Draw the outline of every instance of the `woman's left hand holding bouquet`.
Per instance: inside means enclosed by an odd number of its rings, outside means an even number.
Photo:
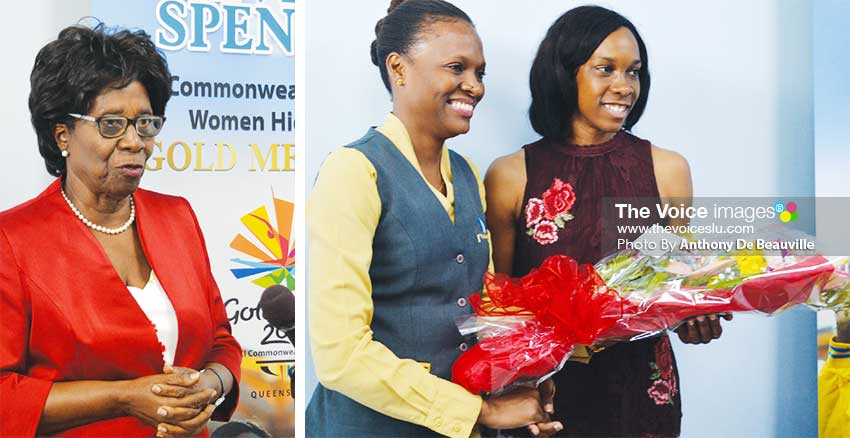
[[[733,319],[733,314],[726,314],[712,314],[699,316],[687,319],[675,330],[682,342],[688,344],[706,344],[720,337],[722,333],[720,318],[730,321]]]

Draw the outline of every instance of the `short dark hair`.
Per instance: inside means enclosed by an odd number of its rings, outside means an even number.
[[[597,6],[582,6],[567,11],[553,23],[539,47],[530,72],[530,84],[532,100],[529,110],[529,116],[533,129],[544,138],[555,141],[569,140],[572,134],[571,119],[577,108],[577,87],[576,78],[578,67],[584,64],[607,36],[621,27],[631,30],[638,44],[642,65],[638,74],[641,90],[638,98],[624,123],[624,128],[629,129],[638,122],[646,106],[650,87],[649,65],[646,47],[636,28],[628,19],[613,11]]]
[[[387,55],[394,53],[405,54],[417,41],[425,26],[439,21],[464,21],[472,25],[472,21],[467,14],[452,4],[442,0],[392,0],[385,17],[379,20],[375,27],[376,38],[371,44],[371,60],[379,69],[385,87],[391,94],[391,87],[386,66]]]
[[[57,39],[44,46],[36,57],[30,79],[31,87],[29,102],[31,121],[37,136],[39,151],[44,159],[48,173],[54,176],[64,175],[67,168],[54,139],[54,129],[57,124],[63,123],[73,126],[73,120],[67,113],[87,114],[94,99],[107,88],[121,89],[133,81],[140,81],[148,93],[154,114],[163,115],[171,93],[171,77],[165,57],[157,50],[149,35],[143,31],[120,30],[107,28],[102,22],[92,28],[82,25],[69,26],[60,32]]]

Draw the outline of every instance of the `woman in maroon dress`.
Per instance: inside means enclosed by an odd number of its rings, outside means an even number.
[[[496,271],[516,276],[523,275],[553,254],[568,254],[582,263],[595,263],[604,255],[601,217],[603,197],[627,197],[660,202],[690,203],[692,188],[688,162],[678,153],[660,148],[627,132],[639,120],[647,101],[650,82],[646,48],[633,24],[612,10],[587,5],[568,11],[552,25],[540,46],[531,71],[532,103],[529,112],[532,126],[543,138],[512,154],[495,160],[485,178],[487,193],[487,217],[493,238],[493,258]],[[565,425],[564,436],[679,436],[681,409],[678,373],[667,334],[639,341],[616,344],[594,354],[578,352],[556,376],[555,418]],[[690,320],[676,331],[686,343],[706,343],[720,336],[722,330],[716,314]]]

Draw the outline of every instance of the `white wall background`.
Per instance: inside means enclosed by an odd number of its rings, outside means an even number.
[[[850,53],[850,31],[847,26],[850,21],[850,2],[842,0],[821,0],[814,4],[814,17],[817,24],[814,30],[814,101],[816,157],[817,176],[816,181],[818,196],[837,196],[850,197],[850,177],[847,172],[850,167],[850,109],[847,104],[850,93],[850,62],[840,55]]]
[[[50,41],[55,39],[61,29],[73,24],[90,13],[90,0],[40,0],[26,3],[25,9],[18,5],[8,10],[0,30],[0,41],[4,41],[4,62],[0,72],[0,89],[3,103],[0,107],[0,127],[4,136],[2,158],[0,162],[0,212],[38,194],[52,179],[45,169],[31,124],[28,106],[29,79],[37,51]]]
[[[850,110],[845,103],[850,95],[850,62],[836,60],[836,54],[850,53],[850,32],[847,28],[847,24],[850,20],[850,3],[842,0],[822,0],[815,3],[813,14],[816,24],[813,34],[814,81],[814,109],[815,121],[814,126],[816,153],[815,158],[816,170],[816,193],[818,197],[841,197],[850,198],[850,178],[847,173],[850,163]],[[817,324],[819,332],[833,333],[836,327],[836,321],[834,312],[818,312]],[[847,227],[846,215],[841,223],[836,223],[833,215],[818,214],[817,219],[818,234],[835,225]],[[850,217],[850,205],[846,213]]]
[[[651,0],[638,2],[599,1],[633,20],[648,47],[652,85],[648,108],[634,132],[656,144],[682,153],[691,163],[696,196],[802,196],[814,194],[812,95],[812,5],[791,0],[684,2]],[[795,437],[817,435],[814,314],[803,309],[771,318],[740,316],[727,325],[722,339],[705,346],[675,345],[681,373],[684,412],[683,437]],[[329,151],[361,136],[370,125],[380,124],[392,104],[368,55],[375,22],[384,15],[389,1],[337,2],[315,0],[307,3],[307,43],[306,136],[308,188],[312,183],[320,163]],[[562,12],[586,2],[557,0],[536,0],[532,5],[506,1],[454,0],[455,4],[472,16],[483,42],[487,63],[486,96],[476,111],[469,134],[448,141],[450,147],[471,158],[484,171],[492,160],[536,139],[526,115],[529,102],[528,73],[535,51],[547,28]],[[308,399],[317,380],[309,374],[305,393]]]

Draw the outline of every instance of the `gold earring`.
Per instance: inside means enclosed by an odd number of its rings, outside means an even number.
[[[397,85],[402,86],[406,85],[405,84],[403,78],[397,78],[396,81]]]
[[[69,151],[67,150],[61,150],[61,155],[63,158],[67,158],[69,155]]]

